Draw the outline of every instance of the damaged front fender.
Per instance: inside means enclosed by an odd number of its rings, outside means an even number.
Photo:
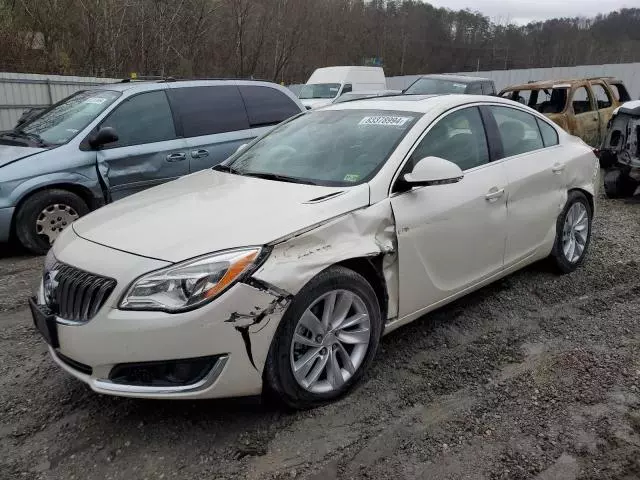
[[[353,259],[380,257],[388,300],[387,307],[387,318],[394,318],[398,311],[398,286],[397,241],[394,217],[389,200],[386,200],[371,206],[357,210],[330,220],[312,229],[273,242],[271,256],[254,275],[257,280],[267,283],[295,295],[314,277],[323,270],[333,265]]]

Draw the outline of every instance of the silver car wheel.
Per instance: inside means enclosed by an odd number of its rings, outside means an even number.
[[[569,209],[566,215],[563,229],[562,242],[563,252],[565,257],[569,262],[574,263],[578,262],[583,255],[589,234],[589,215],[586,206],[580,202],[575,202]]]
[[[371,333],[371,321],[365,303],[356,293],[346,290],[333,290],[317,298],[306,310],[296,325],[290,351],[290,364],[295,379],[302,388],[313,393],[328,393],[339,389],[355,374],[365,358],[369,345]]]
[[[40,235],[46,236],[50,244],[53,244],[60,232],[75,220],[79,218],[79,214],[70,206],[63,204],[53,204],[46,207],[38,216],[36,222],[36,232]]]

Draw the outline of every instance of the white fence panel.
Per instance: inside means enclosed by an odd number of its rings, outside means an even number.
[[[92,86],[120,81],[119,79],[90,77],[85,77],[12,73],[6,73],[0,72],[0,131],[12,129],[24,111],[36,107],[45,107],[57,102],[77,91]]]
[[[589,65],[570,67],[539,68],[469,72],[457,72],[456,74],[489,78],[495,81],[498,90],[511,85],[526,83],[530,81],[579,78],[602,76],[612,76],[623,80],[632,98],[636,99],[640,97],[640,63]],[[406,88],[417,79],[419,75],[387,77],[387,89],[402,89]]]

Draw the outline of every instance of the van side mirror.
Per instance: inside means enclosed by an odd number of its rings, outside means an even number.
[[[118,141],[119,138],[114,128],[110,127],[101,127],[97,134],[90,139],[89,144],[92,148],[96,149],[108,144]]]
[[[411,172],[404,175],[402,180],[411,187],[418,186],[429,186],[456,183],[462,180],[464,176],[463,172],[458,165],[454,163],[439,157],[429,156],[418,161]]]

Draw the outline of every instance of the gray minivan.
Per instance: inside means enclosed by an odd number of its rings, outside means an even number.
[[[8,132],[0,132],[0,242],[7,242],[13,232],[22,245],[34,253],[44,253],[62,230],[75,219],[105,204],[189,173],[211,167],[223,161],[242,145],[265,133],[274,125],[306,110],[291,91],[274,83],[246,80],[195,80],[191,81],[126,82],[95,87],[74,94]]]

